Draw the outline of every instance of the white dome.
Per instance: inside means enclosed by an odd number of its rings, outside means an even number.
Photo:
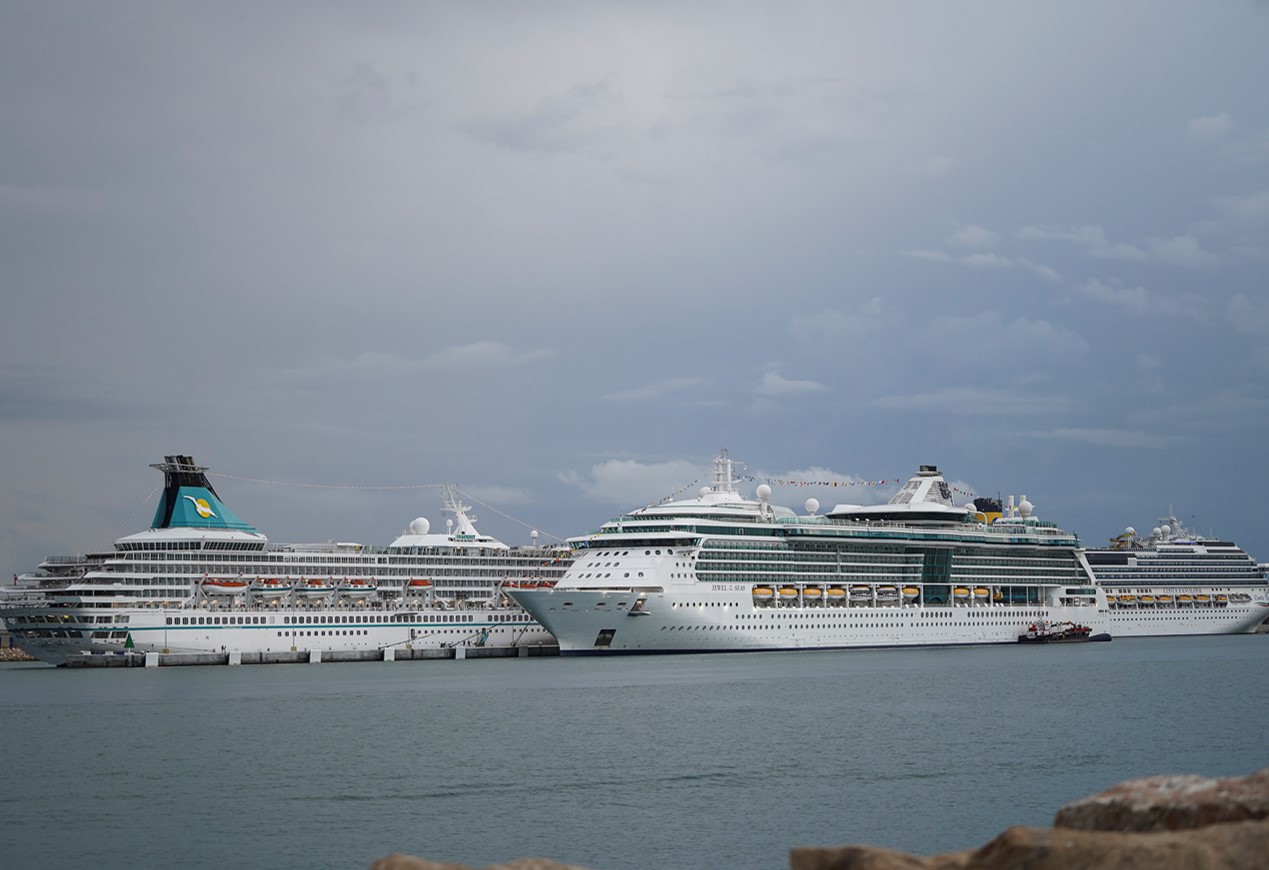
[[[1125,534],[1129,536],[1135,536],[1136,532],[1134,527],[1130,526],[1125,529]]]
[[[812,497],[807,499],[805,503],[805,509],[807,514],[812,515],[818,511],[820,504],[818,499]]]
[[[759,485],[756,490],[756,493],[759,500],[765,501],[770,498],[772,490],[770,486],[764,483]]]
[[[1025,518],[1030,517],[1033,511],[1033,504],[1024,498],[1018,506],[1020,514]]]
[[[1160,527],[1160,532],[1165,536],[1170,535],[1172,531],[1170,525],[1165,524]]]
[[[702,499],[711,492],[711,488],[707,486],[703,486],[699,491],[699,495]]]
[[[430,529],[430,523],[428,519],[424,517],[417,517],[407,526],[407,533],[414,535],[427,535]]]

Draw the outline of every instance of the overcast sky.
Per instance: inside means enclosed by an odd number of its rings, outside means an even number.
[[[1268,562],[1269,279],[1269,5],[1254,0],[906,3],[78,3],[4,1],[0,14],[0,572],[24,572],[46,555],[90,551],[150,524],[163,454],[183,452],[231,477],[212,478],[225,503],[274,540],[389,542],[418,514],[442,523],[437,490],[296,488],[238,478],[361,487],[453,482],[481,501],[480,528],[513,544],[575,534],[694,483],[724,446],[756,477],[839,482],[905,479],[921,464],[936,464],[965,492],[1027,495],[1039,513],[1097,544],[1130,525],[1148,530],[1169,507],[1199,531],[1233,539]],[[884,501],[895,487],[776,487],[775,500],[788,504]]]

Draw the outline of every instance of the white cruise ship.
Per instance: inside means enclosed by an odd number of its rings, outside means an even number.
[[[133,651],[174,653],[373,650],[553,644],[555,639],[501,591],[505,585],[532,586],[556,582],[573,558],[570,547],[512,547],[476,531],[470,509],[447,487],[444,508],[451,516],[446,533],[433,533],[426,518],[418,518],[388,547],[370,547],[352,543],[277,544],[235,515],[220,500],[204,472],[189,456],[173,456],[154,466],[165,474],[164,489],[151,528],[116,540],[113,551],[46,560],[37,570],[24,575],[0,604],[0,612],[17,646],[46,663],[63,664],[74,655]]]
[[[1171,512],[1143,539],[1131,527],[1111,541],[1108,547],[1087,550],[1086,556],[1092,576],[1107,595],[1114,636],[1194,635],[1255,632],[1269,615],[1269,588],[1264,567],[1233,542],[1205,538],[1188,530]]]
[[[840,505],[821,517],[818,502],[809,498],[804,515],[769,503],[770,486],[758,485],[755,500],[738,493],[732,463],[725,451],[714,462],[712,483],[696,496],[635,510],[605,524],[596,535],[571,539],[580,554],[554,588],[508,591],[558,639],[562,654],[655,653],[1013,643],[1039,620],[1077,623],[1099,635],[1110,632],[1105,597],[1089,582],[1077,537],[1035,517],[1026,498],[992,523],[972,505],[956,506],[950,487],[934,466],[923,466],[885,506]]]

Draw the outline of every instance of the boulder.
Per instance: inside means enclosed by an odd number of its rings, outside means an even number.
[[[1129,831],[1144,832],[1194,829],[1217,823],[1254,820],[1269,818],[1269,767],[1247,777],[1218,779],[1191,775],[1156,776],[1127,781],[1098,794],[1071,802],[1059,809],[1054,822],[1057,827],[1097,831]]]

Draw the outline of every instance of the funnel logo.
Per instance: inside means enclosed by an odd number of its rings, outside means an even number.
[[[182,496],[191,502],[199,516],[203,519],[216,516],[209,504],[205,499],[192,497],[188,495]]]

